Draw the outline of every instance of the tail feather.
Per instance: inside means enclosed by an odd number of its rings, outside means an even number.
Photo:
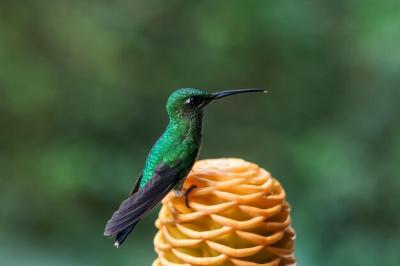
[[[151,211],[176,184],[180,180],[176,178],[177,172],[176,174],[177,168],[166,166],[158,166],[154,175],[150,181],[141,189],[135,189],[133,194],[121,203],[119,208],[114,213],[107,223],[104,233],[105,236],[116,236],[116,240],[115,245],[118,247],[124,242],[135,226],[147,213]]]
[[[130,233],[131,233],[135,226],[136,226],[137,222],[136,222],[129,227],[120,232],[116,235],[115,241],[115,245],[117,248],[121,246],[125,241]]]

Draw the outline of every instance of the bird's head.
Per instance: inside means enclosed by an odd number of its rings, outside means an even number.
[[[243,93],[254,92],[267,92],[262,89],[240,89],[223,91],[212,93],[205,91],[197,89],[191,88],[183,88],[175,91],[171,94],[167,102],[167,111],[170,117],[189,117],[197,114],[202,111],[204,107],[214,100],[229,96]]]

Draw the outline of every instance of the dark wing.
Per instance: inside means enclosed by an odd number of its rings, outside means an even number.
[[[118,210],[111,217],[106,226],[104,234],[106,236],[112,236],[122,231],[132,225],[136,223],[142,218],[159,202],[163,199],[166,195],[176,184],[179,180],[177,177],[179,167],[172,167],[164,165],[157,168],[154,175],[150,181],[141,189],[122,202]]]
[[[138,191],[139,189],[140,183],[142,179],[143,174],[141,174],[137,180],[134,186],[133,190],[130,195],[132,195]]]

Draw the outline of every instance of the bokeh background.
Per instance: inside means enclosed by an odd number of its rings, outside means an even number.
[[[205,135],[201,158],[240,157],[257,163],[266,168],[284,184],[292,207],[293,224],[297,232],[296,253],[300,266],[372,265],[400,265],[400,178],[398,170],[400,163],[400,4],[399,0],[331,1],[92,1],[0,0],[0,264],[17,266],[150,265],[154,258],[153,245],[155,211],[140,223],[123,248],[118,250],[102,234],[107,219],[131,189],[149,150],[168,122],[164,106],[167,97],[177,87],[196,87],[213,91],[230,88],[257,87],[270,89],[266,96],[245,95],[224,100],[207,108],[204,130]]]

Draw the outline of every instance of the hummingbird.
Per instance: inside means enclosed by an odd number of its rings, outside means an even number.
[[[139,176],[129,197],[122,202],[119,207],[108,221],[105,228],[104,235],[107,236],[115,237],[115,246],[118,247],[123,244],[126,239],[138,222],[145,216],[173,189],[178,196],[185,196],[186,205],[189,207],[188,200],[188,194],[197,187],[193,186],[189,187],[184,193],[182,190],[183,184],[186,177],[192,168],[198,156],[201,147],[202,139],[202,124],[204,107],[215,100],[230,96],[244,93],[261,92],[267,92],[262,89],[243,89],[229,90],[212,93],[202,90],[191,88],[184,88],[174,91],[169,97],[166,104],[166,108],[169,118],[169,123],[164,132],[152,147],[148,155],[141,175]]]

